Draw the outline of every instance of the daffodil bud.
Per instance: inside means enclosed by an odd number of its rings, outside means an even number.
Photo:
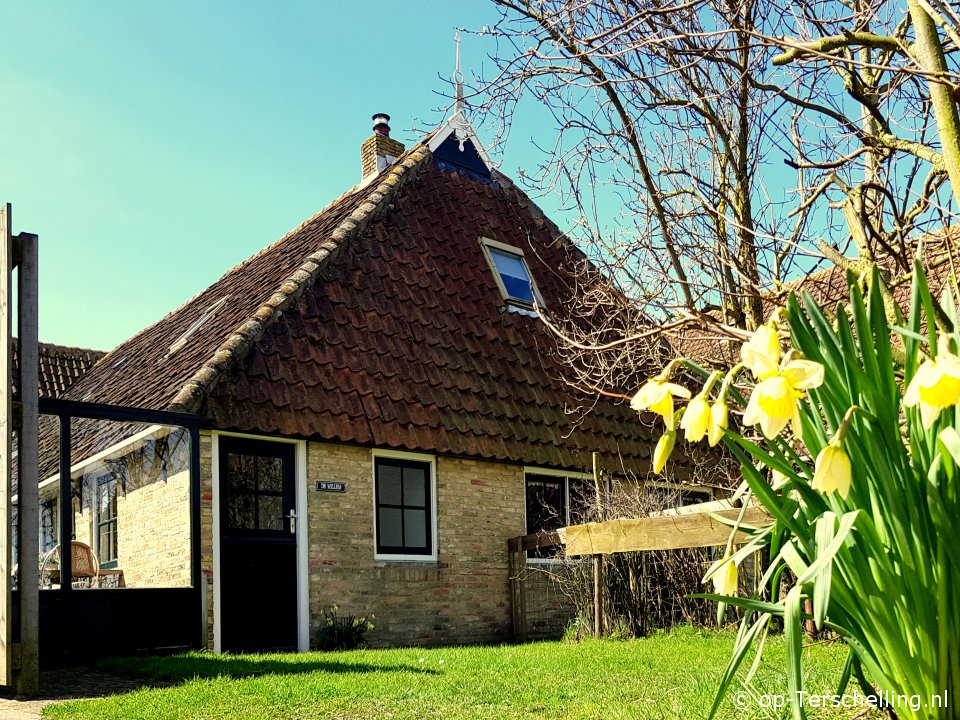
[[[668,429],[660,438],[655,449],[653,459],[653,473],[661,473],[671,455],[675,445],[676,437],[676,430]]]
[[[724,431],[728,426],[728,408],[726,402],[721,400],[711,407],[708,431],[708,438],[709,446],[713,447],[717,445],[723,437]]]
[[[698,395],[687,406],[680,421],[680,428],[685,431],[685,438],[687,442],[699,442],[707,432],[711,416],[709,403],[702,395]]]
[[[772,322],[760,326],[754,333],[750,340],[741,347],[741,356],[743,364],[751,371],[757,380],[763,380],[777,373],[780,360],[781,348],[776,326]]]
[[[849,457],[839,445],[831,443],[822,449],[816,458],[814,476],[811,486],[814,489],[826,494],[836,491],[845,499],[848,495],[852,477],[851,463]]]

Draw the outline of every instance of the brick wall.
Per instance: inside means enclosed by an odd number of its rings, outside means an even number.
[[[375,630],[367,636],[373,646],[494,642],[509,640],[511,627],[506,539],[524,532],[523,472],[520,466],[440,457],[437,461],[438,499],[438,560],[429,562],[378,562],[374,560],[372,457],[370,449],[310,442],[308,449],[311,637],[316,632],[324,608],[337,603],[343,612],[376,614]],[[315,490],[316,480],[347,482],[347,493],[322,493]]]
[[[375,629],[366,636],[371,646],[454,644],[510,641],[512,625],[506,539],[525,533],[523,467],[516,465],[442,457],[436,459],[438,494],[438,559],[429,561],[386,562],[374,560],[373,454],[370,448],[310,442],[307,451],[307,486],[310,634],[312,640],[323,619],[323,610],[337,604],[342,614],[376,614]],[[210,436],[201,436],[201,482],[202,568],[208,582],[208,647],[213,647],[212,474]],[[569,617],[569,610],[550,580],[538,577],[528,600],[528,610],[540,616],[536,634],[541,637],[560,634]],[[346,482],[345,493],[316,491],[316,481]]]
[[[189,481],[189,471],[184,471],[165,480],[159,480],[119,495],[117,503],[118,566],[123,571],[126,587],[190,587]]]

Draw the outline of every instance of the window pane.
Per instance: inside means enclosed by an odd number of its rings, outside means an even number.
[[[282,490],[282,462],[281,458],[267,457],[257,457],[258,490],[281,492]]]
[[[378,464],[378,473],[379,503],[386,504],[400,505],[402,501],[401,496],[401,468],[397,466],[381,464]]]
[[[259,529],[270,530],[284,530],[283,508],[282,497],[278,496],[272,496],[262,495],[258,497],[258,525]]]
[[[529,275],[524,260],[520,257],[490,248],[490,252],[495,264],[502,277],[505,276],[522,279],[529,283]]]
[[[531,287],[531,276],[523,258],[512,254],[490,248],[490,253],[508,295],[511,298],[533,303],[533,295]]]
[[[526,504],[527,514],[527,532],[530,534],[557,529],[565,525],[564,484],[564,479],[548,479],[535,476],[527,480]]]
[[[56,512],[57,504],[56,499],[42,501],[40,511],[40,538],[41,552],[45,552],[50,550],[57,545],[58,531],[58,520]]]
[[[571,524],[581,524],[589,522],[595,519],[596,497],[596,491],[592,481],[577,479],[569,479],[569,512]]]
[[[399,547],[403,545],[402,517],[402,511],[398,509],[388,508],[380,508],[378,521],[379,541],[380,545],[391,547]]]
[[[404,512],[404,532],[405,546],[409,548],[422,549],[427,547],[426,511],[422,510],[414,510],[406,509]]]
[[[426,502],[425,473],[423,469],[405,468],[403,474],[403,500],[405,506],[409,506],[426,507]]]
[[[250,490],[254,489],[254,457],[249,455],[242,455],[230,453],[228,456],[228,476],[231,489],[243,489]]]
[[[230,494],[229,499],[228,515],[229,521],[229,527],[232,529],[256,529],[255,515],[254,510],[254,496],[249,494]]]

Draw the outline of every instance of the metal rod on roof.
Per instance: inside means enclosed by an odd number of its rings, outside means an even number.
[[[455,97],[454,114],[459,113],[463,111],[464,105],[464,98],[463,87],[464,77],[461,68],[460,49],[461,41],[459,29],[455,34],[456,55],[456,62],[455,71],[453,75],[453,79],[455,86]]]

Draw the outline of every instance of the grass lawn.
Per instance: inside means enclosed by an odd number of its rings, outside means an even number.
[[[703,718],[708,713],[719,678],[730,656],[733,633],[682,629],[637,641],[589,641],[577,644],[553,642],[515,646],[380,650],[290,655],[223,656],[201,653],[169,658],[127,659],[102,663],[103,670],[174,682],[173,687],[141,690],[104,699],[67,702],[47,707],[45,718],[228,719],[363,719],[464,718],[469,719],[558,718],[615,720],[619,718]],[[810,691],[833,693],[845,656],[845,647],[818,645],[805,651],[805,671]],[[753,684],[768,693],[785,693],[783,637],[772,637],[767,641],[766,660]],[[755,706],[738,710],[729,698],[722,706],[721,718],[767,718],[779,716]],[[811,711],[811,717],[845,717],[837,713]]]

